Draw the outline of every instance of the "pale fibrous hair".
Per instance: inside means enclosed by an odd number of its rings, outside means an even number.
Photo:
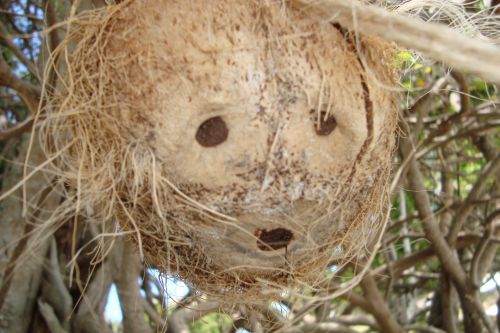
[[[57,78],[55,86],[47,79],[37,120],[38,136],[48,160],[39,168],[57,176],[58,189],[66,199],[35,231],[43,239],[69,219],[80,216],[101,227],[103,240],[124,235],[135,243],[142,260],[166,273],[175,275],[206,294],[228,302],[261,300],[279,296],[284,288],[308,287],[316,291],[329,289],[326,299],[355,287],[376,252],[389,215],[391,164],[398,131],[398,87],[393,59],[396,49],[405,48],[494,82],[500,82],[499,50],[495,47],[498,23],[485,13],[471,15],[465,11],[461,2],[449,0],[365,1],[328,0],[252,1],[189,1],[188,9],[207,8],[202,14],[213,13],[220,20],[244,30],[266,34],[267,40],[257,41],[247,37],[252,44],[236,43],[240,49],[215,50],[205,47],[218,38],[213,27],[187,38],[196,55],[189,54],[190,49],[180,50],[195,58],[201,49],[202,57],[233,52],[275,52],[285,59],[296,59],[299,48],[293,45],[295,38],[304,38],[303,48],[309,48],[314,58],[333,52],[328,42],[337,43],[338,58],[309,60],[324,77],[319,80],[295,75],[301,65],[273,67],[279,80],[297,85],[297,91],[305,91],[304,105],[313,105],[315,126],[342,112],[334,103],[348,108],[357,93],[366,113],[373,112],[356,129],[367,137],[357,153],[343,153],[352,161],[332,166],[333,173],[304,180],[302,195],[312,203],[302,211],[314,227],[303,227],[291,213],[284,218],[294,231],[293,237],[304,240],[305,247],[295,259],[288,259],[286,249],[280,255],[284,264],[273,268],[265,263],[233,266],[223,266],[233,255],[225,247],[224,231],[230,229],[245,234],[263,250],[274,245],[263,244],[262,233],[249,233],[233,214],[262,214],[260,208],[250,194],[258,196],[258,191],[249,189],[244,200],[235,196],[245,186],[223,193],[194,184],[180,182],[170,168],[176,168],[169,143],[157,129],[162,120],[153,115],[160,107],[176,108],[163,92],[179,88],[164,83],[169,74],[181,88],[188,81],[179,57],[161,51],[170,41],[166,37],[164,45],[159,45],[154,28],[169,37],[162,14],[173,0],[156,1],[153,7],[150,0],[125,0],[105,7],[76,14],[78,1],[66,23],[68,33],[51,57],[46,72]],[[276,173],[281,178],[265,198],[286,201],[295,196],[293,175]],[[329,283],[333,266],[336,270],[348,264],[353,265],[357,274],[349,281],[332,289]],[[111,242],[102,240],[96,261],[104,259]],[[242,13],[244,7],[256,13],[236,19],[231,12]],[[221,246],[214,252],[208,251],[202,244],[208,241]],[[290,208],[277,203],[270,207],[277,213]],[[188,98],[188,91],[175,90],[178,98]],[[357,77],[351,83],[338,78]],[[295,171],[307,175],[308,171],[296,167]],[[189,13],[182,13],[178,19],[189,17]],[[233,208],[227,197],[239,205]],[[282,223],[273,230],[285,230]],[[183,28],[196,30],[191,23]],[[337,76],[324,76],[328,70]],[[168,71],[163,63],[170,62]],[[292,81],[297,77],[305,82]]]

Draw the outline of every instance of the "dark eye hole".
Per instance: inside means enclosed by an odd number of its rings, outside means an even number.
[[[216,116],[208,119],[201,124],[198,129],[195,137],[197,141],[201,146],[206,147],[214,147],[222,143],[227,140],[229,130],[228,129],[225,122],[220,116]]]
[[[332,133],[337,126],[337,123],[335,118],[332,114],[328,115],[325,111],[321,111],[319,115],[319,120],[316,110],[313,109],[309,112],[313,115],[314,125],[315,131],[317,135],[322,136],[326,136]]]

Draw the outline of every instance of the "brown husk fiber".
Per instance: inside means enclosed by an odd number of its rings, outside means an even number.
[[[176,275],[204,293],[226,300],[248,301],[276,296],[286,287],[319,286],[327,280],[328,267],[369,260],[389,210],[388,180],[397,124],[397,98],[391,90],[394,85],[392,45],[378,38],[357,35],[278,1],[223,0],[205,1],[135,0],[88,12],[70,19],[68,36],[57,52],[60,83],[45,99],[45,119],[41,124],[41,133],[47,155],[55,158],[53,166],[60,177],[76,215],[84,215],[98,223],[116,223],[119,232],[132,239],[146,262],[166,273]]]

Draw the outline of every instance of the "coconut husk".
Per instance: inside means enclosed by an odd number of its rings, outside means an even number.
[[[381,232],[389,209],[388,181],[397,128],[397,100],[393,62],[394,46],[380,38],[357,34],[338,23],[323,20],[285,2],[216,0],[210,1],[134,0],[85,13],[71,20],[66,40],[57,52],[60,83],[45,99],[45,119],[41,124],[42,141],[75,211],[99,223],[116,223],[119,231],[134,242],[146,262],[163,272],[177,276],[204,293],[226,300],[253,300],[277,296],[284,288],[321,285],[328,276],[329,269],[368,259]]]

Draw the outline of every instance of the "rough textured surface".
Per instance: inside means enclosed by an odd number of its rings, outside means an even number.
[[[371,242],[378,235],[388,209],[387,184],[396,128],[396,101],[392,91],[392,48],[382,40],[352,35],[340,25],[327,23],[278,2],[256,1],[214,1],[134,0],[77,19],[67,43],[78,41],[67,64],[66,84],[48,102],[54,114],[44,125],[47,153],[51,155],[64,151],[55,164],[76,201],[74,207],[99,221],[116,220],[126,234],[133,238],[148,261],[163,271],[176,274],[207,293],[228,298],[243,294],[259,298],[274,288],[321,282],[328,265],[340,265],[369,255]]]

